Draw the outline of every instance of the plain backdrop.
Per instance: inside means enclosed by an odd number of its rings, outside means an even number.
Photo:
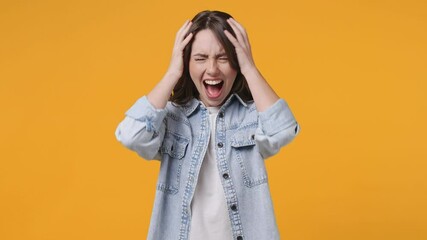
[[[140,97],[148,93],[161,78],[168,66],[176,31],[185,21],[204,9],[227,11],[247,28],[257,66],[278,94],[288,102],[302,129],[300,135],[277,155],[266,161],[277,220],[282,238],[286,240],[360,240],[397,239],[412,240],[427,239],[427,150],[426,146],[427,126],[427,2],[423,0],[378,0],[224,1],[153,1],[84,0],[72,1],[1,0],[0,8],[0,239],[62,240],[73,239],[133,240],[146,238],[160,162],[148,162],[125,148],[115,139],[114,131],[127,109]]]

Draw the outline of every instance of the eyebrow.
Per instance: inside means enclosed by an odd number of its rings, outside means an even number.
[[[192,56],[194,57],[201,57],[208,58],[208,55],[206,54],[201,53],[197,53]],[[222,53],[216,54],[215,57],[217,58],[225,56],[226,56],[228,55],[224,52]]]

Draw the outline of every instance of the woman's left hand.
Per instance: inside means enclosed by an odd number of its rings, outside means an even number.
[[[235,47],[240,69],[243,75],[250,72],[252,70],[256,69],[254,61],[252,56],[251,49],[247,34],[245,30],[242,25],[232,18],[229,18],[227,21],[233,30],[236,35],[237,39],[228,31],[224,30],[225,34]]]

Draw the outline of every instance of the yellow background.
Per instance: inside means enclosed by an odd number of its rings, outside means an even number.
[[[282,239],[290,240],[395,239],[413,240],[427,239],[427,93],[427,5],[425,0],[277,1],[92,1],[25,1],[1,0],[0,11],[0,239],[44,239],[146,239],[159,163],[145,161],[116,141],[114,131],[127,109],[141,96],[147,93],[162,76],[168,66],[175,33],[185,20],[206,9],[219,9],[230,13],[245,26],[249,34],[257,66],[281,97],[287,100],[302,128],[301,134],[277,155],[267,161],[270,185]]]

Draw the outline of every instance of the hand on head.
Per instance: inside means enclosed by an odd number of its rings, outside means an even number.
[[[187,20],[184,24],[178,31],[176,35],[171,61],[168,70],[168,72],[179,77],[182,75],[183,70],[184,66],[183,59],[183,51],[186,46],[190,41],[193,36],[192,32],[187,35],[187,33],[193,23],[189,20]]]
[[[232,18],[226,20],[232,28],[236,36],[235,38],[229,31],[225,30],[224,31],[225,34],[232,43],[236,49],[236,53],[237,55],[240,68],[243,75],[250,70],[255,67],[254,61],[252,56],[250,43],[246,32],[242,25]]]

